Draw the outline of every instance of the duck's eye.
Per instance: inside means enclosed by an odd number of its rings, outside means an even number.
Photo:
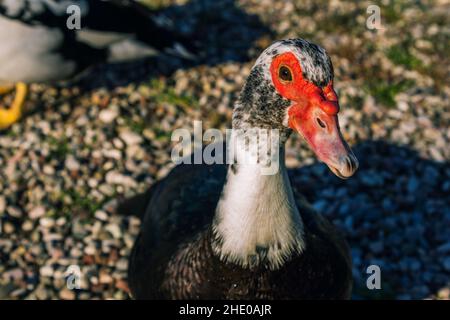
[[[279,78],[284,81],[289,82],[293,81],[292,80],[292,75],[291,71],[288,67],[284,66],[281,66],[279,69]]]

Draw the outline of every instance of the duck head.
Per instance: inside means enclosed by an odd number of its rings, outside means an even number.
[[[335,175],[344,179],[353,175],[358,166],[358,161],[341,134],[338,120],[339,104],[337,95],[333,87],[333,69],[331,61],[324,49],[303,39],[293,39],[276,42],[266,49],[257,60],[249,75],[233,114],[233,128],[256,127],[270,129],[279,129],[283,137],[287,138],[292,130],[298,132],[306,141],[319,159],[325,163]]]

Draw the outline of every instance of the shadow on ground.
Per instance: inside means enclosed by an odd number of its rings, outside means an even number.
[[[448,162],[442,163],[422,158],[414,151],[408,148],[381,141],[367,141],[358,145],[353,149],[360,162],[360,167],[356,175],[345,181],[334,177],[323,164],[316,164],[289,171],[292,181],[301,191],[320,213],[325,215],[344,232],[352,250],[354,270],[354,298],[384,299],[395,298],[426,298],[430,293],[428,288],[435,290],[448,285],[450,268],[448,259],[450,248],[450,167]],[[381,268],[381,290],[368,290],[366,286],[367,275],[366,268],[373,263]]]

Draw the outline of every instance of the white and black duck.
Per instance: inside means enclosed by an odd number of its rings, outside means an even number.
[[[232,165],[179,165],[143,195],[124,203],[120,210],[142,216],[142,227],[130,256],[128,278],[132,296],[139,299],[345,299],[350,297],[352,285],[351,259],[346,241],[327,220],[313,210],[298,192],[299,186],[291,185],[284,162],[284,144],[292,131],[300,134],[323,162],[340,178],[349,178],[356,170],[359,163],[342,137],[338,122],[339,101],[333,87],[333,68],[329,57],[323,48],[301,39],[278,41],[264,51],[256,62],[235,105],[232,126],[240,134],[253,128],[278,129],[281,134],[281,142],[279,146],[280,168],[275,174],[261,175],[262,162],[252,164],[242,160],[246,155],[249,144],[238,144],[235,152],[237,163]]]
[[[49,82],[69,79],[91,66],[106,61],[121,61],[139,58],[154,54],[155,50],[161,50],[191,59],[194,48],[189,40],[175,30],[171,29],[169,22],[153,11],[133,0],[0,0],[0,94],[13,90],[16,84],[16,97],[10,109],[0,109],[0,129],[8,127],[20,117],[27,90],[26,84],[34,82]],[[80,10],[80,29],[67,28],[67,23],[73,11],[66,11],[70,5],[76,5]]]

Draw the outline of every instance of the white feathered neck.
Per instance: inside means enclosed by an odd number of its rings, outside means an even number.
[[[216,254],[224,261],[251,268],[262,264],[271,269],[278,269],[296,253],[300,254],[304,250],[303,229],[303,223],[296,205],[285,164],[284,145],[279,150],[279,170],[273,175],[261,175],[261,164],[248,164],[242,163],[242,156],[245,152],[244,148],[237,146],[236,151],[238,164],[230,167],[222,194],[217,207],[213,230],[215,237],[213,248]]]

